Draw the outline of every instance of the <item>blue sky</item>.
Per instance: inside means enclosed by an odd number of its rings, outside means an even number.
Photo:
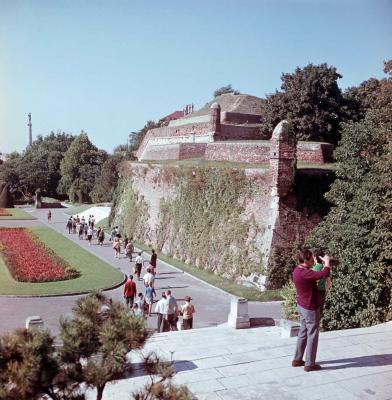
[[[200,107],[210,100],[216,88],[229,84],[242,92],[262,97],[280,87],[281,72],[292,72],[297,66],[325,62],[336,67],[343,76],[339,83],[342,88],[358,84],[371,76],[381,78],[384,60],[392,58],[392,0],[236,0],[158,1],[126,0],[0,0],[0,152],[23,151],[28,141],[27,114],[32,112],[34,136],[60,130],[76,134],[83,129],[97,146],[110,151],[119,144],[125,144],[128,133],[140,129],[148,119],[156,120],[190,103]]]

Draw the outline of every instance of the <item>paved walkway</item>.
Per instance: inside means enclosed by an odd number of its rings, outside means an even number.
[[[197,312],[194,322],[195,328],[215,326],[226,322],[230,307],[231,295],[227,294],[164,263],[158,261],[156,284],[157,296],[161,297],[161,292],[170,288],[175,297],[180,301],[187,295],[191,296]],[[59,327],[58,321],[60,316],[70,314],[76,299],[82,296],[68,296],[45,298],[16,298],[0,296],[0,308],[2,317],[0,321],[0,334],[24,325],[25,318],[30,315],[40,315],[44,320],[46,327],[50,328],[53,333],[57,334]],[[69,235],[66,229],[66,223],[68,216],[64,214],[64,209],[53,209],[51,227],[84,248],[102,259],[111,265],[127,274],[131,273],[132,268],[129,260],[123,254],[121,259],[115,259],[113,251],[109,242],[103,247],[96,245],[89,246],[86,240],[78,240],[78,235],[74,234]],[[252,317],[263,317],[280,318],[281,312],[280,303],[273,302],[269,303],[250,302],[249,307],[249,312]],[[47,210],[25,209],[38,218],[38,221],[22,221],[0,220],[0,226],[27,226],[48,225],[46,220]],[[107,291],[106,294],[116,300],[122,300],[123,286],[114,290]],[[153,315],[148,322],[151,327],[155,327],[157,318]],[[141,282],[137,282],[138,290],[144,292],[144,287]],[[149,261],[149,256],[144,256]]]
[[[296,338],[281,339],[279,327],[269,327],[240,330],[234,330],[226,326],[177,332],[156,334],[149,341],[144,351],[153,350],[166,359],[170,361],[172,351],[177,372],[174,382],[178,384],[185,384],[201,400],[253,400],[257,399],[280,400],[368,400],[392,400],[392,322],[368,328],[320,333],[318,360],[323,367],[321,371],[307,373],[301,368],[290,367],[295,346]],[[131,392],[143,385],[149,377],[141,376],[140,371],[136,370],[135,377],[124,379],[108,385],[104,393],[104,400],[129,400]],[[137,368],[138,359],[135,354],[134,359]],[[95,398],[91,392],[88,399]]]

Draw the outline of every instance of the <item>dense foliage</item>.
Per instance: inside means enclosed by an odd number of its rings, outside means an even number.
[[[385,107],[368,111],[364,119],[355,123],[348,123],[343,126],[342,139],[335,155],[338,162],[337,178],[326,197],[334,206],[323,223],[316,228],[309,242],[317,246],[321,245],[331,254],[340,260],[340,264],[333,273],[332,289],[328,297],[323,322],[324,328],[331,329],[365,326],[384,321],[392,318],[392,194],[392,108],[390,104]]]
[[[345,116],[343,95],[336,81],[342,77],[335,68],[326,64],[315,65],[310,64],[302,68],[297,68],[294,73],[284,73],[281,78],[282,82],[281,90],[267,96],[263,109],[263,117],[261,121],[263,134],[270,134],[278,123],[284,119],[289,120],[292,124],[298,140],[323,141],[335,143],[339,140],[339,124]]]
[[[0,165],[0,182],[5,182],[9,184],[11,192],[17,198],[30,199],[34,194],[36,189],[39,187],[44,195],[57,197],[57,187],[60,180],[60,164],[66,152],[74,139],[71,135],[62,132],[52,133],[44,137],[40,136],[29,146],[23,154],[13,153],[7,156],[7,161]]]
[[[90,197],[94,203],[107,202],[111,202],[115,188],[117,184],[118,178],[118,166],[119,160],[113,157],[109,157],[103,164],[99,174],[96,178],[94,185],[90,193]]]
[[[96,178],[100,176],[101,168],[108,157],[106,152],[97,148],[89,139],[86,133],[82,132],[79,136],[76,137],[65,154],[63,159],[60,164],[61,178],[58,187],[60,193],[66,193],[72,202],[78,201],[80,203],[91,201],[91,192],[95,184]]]
[[[30,400],[42,398],[43,393],[53,400],[86,400],[86,389],[91,388],[96,389],[96,400],[102,399],[103,392],[108,382],[122,377],[131,371],[132,366],[129,352],[142,349],[149,335],[143,319],[132,314],[120,303],[112,301],[98,292],[77,300],[73,318],[61,321],[61,332],[62,346],[56,350],[54,346],[54,339],[48,331],[33,330],[19,330],[0,338],[0,399],[15,400]],[[133,394],[133,399],[172,399],[173,393],[179,393],[179,399],[190,400],[191,396],[186,388],[173,386],[171,382],[173,372],[169,365],[161,362],[154,354],[148,354],[144,359],[142,366],[147,374],[151,374],[151,384]]]

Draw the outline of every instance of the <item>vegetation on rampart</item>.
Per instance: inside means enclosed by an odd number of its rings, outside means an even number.
[[[147,222],[148,218],[148,206],[143,197],[138,195],[133,189],[126,179],[122,178],[119,183],[114,193],[112,211],[109,219],[111,224],[119,227],[124,234],[136,240],[147,241],[149,230]]]
[[[166,254],[202,269],[230,277],[247,276],[254,272],[262,273],[261,252],[256,248],[254,240],[260,229],[253,218],[244,216],[245,200],[261,194],[251,185],[251,179],[245,176],[245,171],[240,169],[210,167],[206,166],[176,168],[164,165],[155,180],[163,184],[171,181],[171,185],[178,189],[174,198],[161,199],[155,246]],[[140,194],[134,192],[130,183],[123,180],[117,189],[114,207],[113,223],[123,228],[126,234],[144,243],[150,243],[149,231],[147,221],[149,212],[147,204]]]

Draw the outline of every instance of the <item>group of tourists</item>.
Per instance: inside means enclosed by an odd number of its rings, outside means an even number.
[[[162,292],[160,300],[156,302],[154,311],[157,317],[157,332],[176,331],[180,329],[188,330],[193,328],[193,315],[196,311],[191,301],[191,296],[185,296],[185,303],[179,308],[176,298],[172,295],[171,290]],[[124,298],[127,305],[135,315],[146,317],[152,315],[152,307],[154,303],[154,298],[157,296],[154,287],[154,280],[143,279],[145,286],[145,295],[141,292],[137,293],[137,289],[136,284],[133,279],[133,275],[130,274],[124,287]],[[150,270],[147,273],[153,276]],[[178,319],[182,316],[182,322]]]
[[[162,298],[157,300],[157,294],[154,287],[157,270],[157,255],[154,249],[152,249],[150,259],[144,260],[142,251],[137,252],[134,261],[135,248],[132,239],[125,235],[123,239],[118,226],[113,226],[110,233],[109,239],[112,243],[115,258],[120,258],[121,251],[124,250],[125,256],[129,259],[131,263],[134,262],[133,273],[129,275],[125,284],[123,293],[126,304],[132,311],[136,315],[146,318],[156,314],[157,318],[157,328],[158,332],[171,331],[181,329],[193,329],[193,316],[195,309],[191,301],[191,296],[185,296],[185,304],[179,307],[175,298],[169,289],[161,294]],[[90,215],[87,221],[83,216],[81,218],[77,215],[68,219],[66,226],[70,235],[78,233],[80,239],[87,239],[90,245],[95,236],[102,247],[105,237],[105,231],[99,227],[94,229],[95,221],[94,215]],[[136,284],[134,280],[134,274],[138,280],[142,282],[144,287],[143,292],[138,292]],[[143,276],[142,275],[143,268],[145,263],[149,263]],[[153,306],[155,302],[155,307],[153,312]]]
[[[69,234],[75,234],[77,233],[80,240],[85,239],[83,240],[88,240],[90,246],[95,235],[99,245],[103,245],[105,237],[105,232],[100,226],[97,230],[94,226],[95,224],[95,219],[94,215],[89,215],[87,222],[83,215],[80,219],[78,215],[75,217],[69,217],[66,226]]]
[[[313,252],[308,249],[305,249],[299,253],[299,265],[294,269],[293,276],[294,283],[297,291],[297,302],[300,321],[300,326],[294,358],[292,362],[292,367],[299,367],[303,366],[306,372],[317,371],[321,369],[320,365],[316,363],[316,358],[320,326],[320,321],[324,305],[326,295],[326,291],[330,286],[330,268],[337,264],[320,250]],[[302,359],[305,353],[305,360]]]

